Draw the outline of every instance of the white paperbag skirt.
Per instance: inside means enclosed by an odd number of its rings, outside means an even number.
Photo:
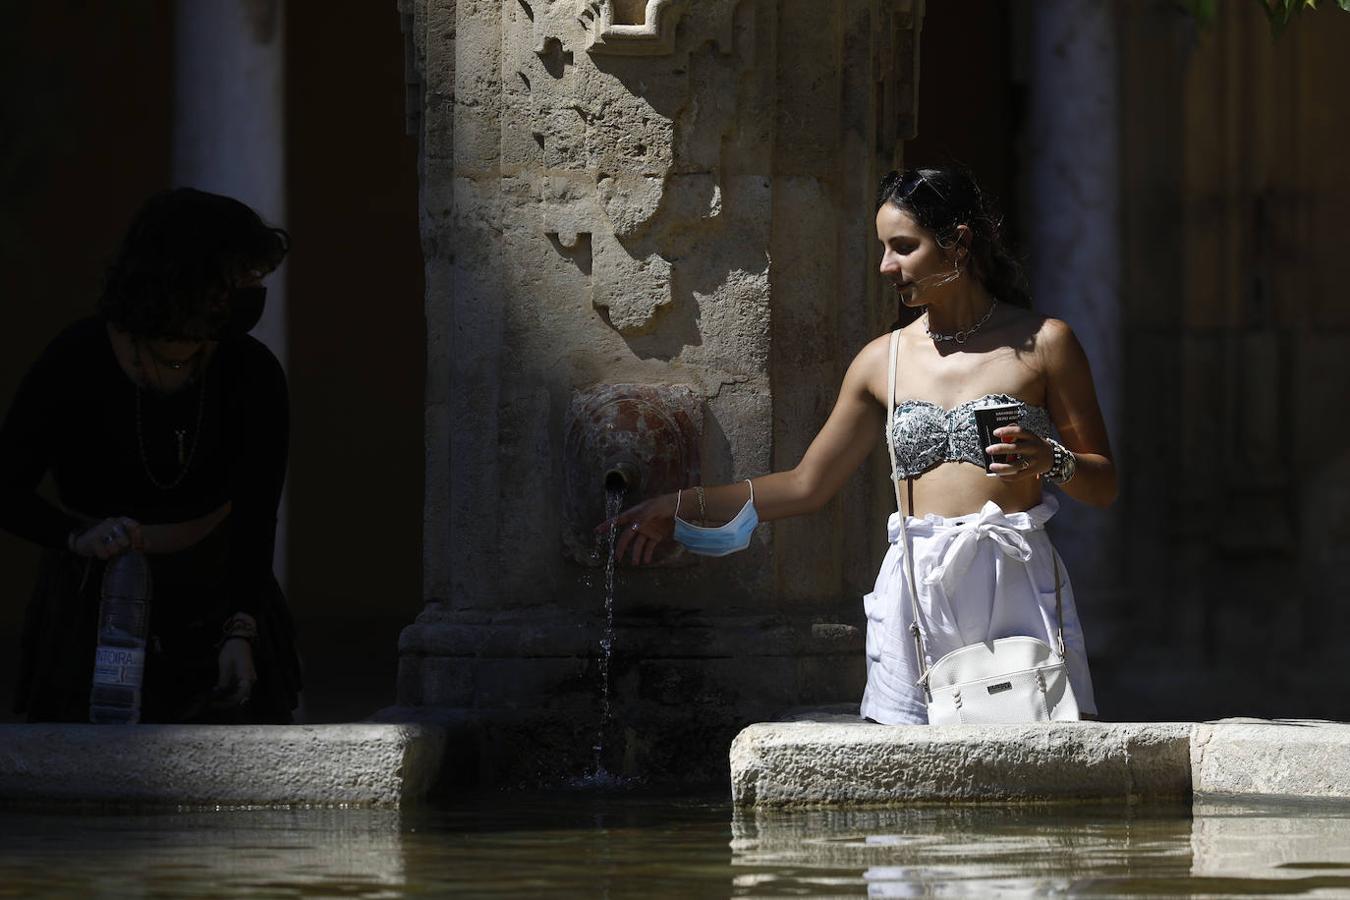
[[[1056,643],[1055,551],[1043,526],[1058,509],[1057,499],[1047,494],[1039,505],[1025,512],[1005,513],[991,500],[977,513],[954,517],[929,516],[907,519],[929,665],[951,651],[970,644],[1018,635],[1037,637],[1053,647]],[[916,682],[920,673],[910,629],[912,618],[897,512],[888,520],[889,547],[872,593],[865,596],[867,682],[860,715],[884,724],[926,724],[926,697]],[[1082,632],[1068,575],[1061,561],[1063,632],[1069,679],[1082,714],[1096,714]]]

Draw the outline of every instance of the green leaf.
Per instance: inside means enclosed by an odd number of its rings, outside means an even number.
[[[1217,0],[1174,0],[1174,5],[1189,14],[1199,28],[1204,29],[1212,25],[1217,17]],[[1344,1],[1350,3],[1350,0]]]
[[[1269,20],[1273,37],[1278,38],[1287,26],[1291,18],[1299,8],[1300,0],[1258,0]]]
[[[1273,37],[1278,38],[1293,19],[1300,13],[1307,9],[1317,10],[1319,0],[1256,0],[1269,22]],[[1173,0],[1180,6],[1189,12],[1201,28],[1210,25],[1217,16],[1217,0]],[[1337,6],[1341,11],[1350,12],[1350,0],[1334,0]]]

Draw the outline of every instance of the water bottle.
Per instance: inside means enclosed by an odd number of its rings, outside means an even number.
[[[132,724],[139,721],[149,613],[150,577],[148,562],[140,552],[125,552],[108,563],[103,577],[98,622],[98,639],[90,699],[90,721],[95,723]]]

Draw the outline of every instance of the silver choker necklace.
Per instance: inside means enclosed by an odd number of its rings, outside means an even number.
[[[970,328],[950,334],[931,331],[928,326],[928,313],[926,309],[924,315],[924,326],[926,335],[936,343],[954,341],[959,344],[963,344],[983,326],[991,317],[998,304],[997,299],[993,299],[990,306],[984,315],[974,324]]]

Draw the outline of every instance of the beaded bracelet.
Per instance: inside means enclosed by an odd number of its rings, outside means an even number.
[[[1042,477],[1046,480],[1057,485],[1063,485],[1073,478],[1076,473],[1076,456],[1055,439],[1046,438],[1052,452],[1052,464],[1050,468]]]

